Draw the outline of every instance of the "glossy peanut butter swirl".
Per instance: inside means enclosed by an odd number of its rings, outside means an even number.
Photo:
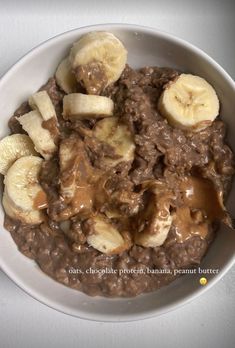
[[[204,239],[206,238],[209,230],[210,223],[216,220],[222,220],[226,214],[222,200],[222,194],[217,191],[213,183],[208,179],[191,176],[183,178],[179,185],[179,190],[181,194],[183,205],[175,210],[176,212],[174,220],[174,224],[177,238],[179,242],[183,242],[189,238],[197,235]]]

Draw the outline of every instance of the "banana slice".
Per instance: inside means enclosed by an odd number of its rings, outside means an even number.
[[[37,210],[38,206],[38,201],[40,197],[40,204],[41,208],[45,208],[47,204],[46,196],[41,186],[38,181],[38,176],[41,168],[42,162],[42,158],[35,156],[26,156],[18,159],[14,163],[9,169],[4,179],[5,189],[8,199],[13,207],[14,207],[18,210],[30,212],[29,211]]]
[[[0,173],[4,175],[8,172],[7,171],[10,167],[18,158],[29,155],[37,155],[37,153],[34,149],[34,145],[29,136],[28,136],[24,134],[14,134],[6,137],[0,140]]]
[[[73,94],[66,95],[63,100],[63,117],[66,119],[79,119],[94,118],[98,118],[112,116],[114,107],[113,101],[109,98],[102,96],[92,95],[88,95],[80,93],[71,93]]]
[[[49,159],[56,150],[56,146],[54,142],[53,137],[48,129],[44,128],[43,126],[43,122],[44,122],[39,111],[35,110],[16,118],[22,126],[22,127],[28,134],[32,140],[35,146],[36,151],[40,153],[44,158]]]
[[[172,222],[173,219],[171,215],[170,215],[164,220],[159,219],[157,215],[157,214],[155,214],[150,221],[150,225],[148,230],[145,230],[141,233],[137,233],[135,236],[135,243],[142,246],[147,247],[154,247],[161,246],[165,241],[168,235]]]
[[[83,142],[73,135],[61,141],[59,151],[60,175],[60,191],[61,195],[67,204],[75,195],[76,191],[78,187],[84,187],[86,181],[89,176],[91,170]]]
[[[77,162],[76,158],[78,154],[75,152],[76,148],[76,141],[72,142],[72,139],[64,139],[61,143],[59,149],[59,157],[61,177],[60,180],[60,191],[61,195],[66,202],[68,202],[75,196],[76,188],[77,167]]]
[[[38,210],[24,211],[22,211],[14,206],[9,199],[6,193],[4,191],[2,202],[5,213],[10,217],[15,220],[21,221],[22,223],[36,225],[34,224],[39,224],[44,220],[44,216],[42,211]]]
[[[177,126],[184,129],[190,129],[196,131],[202,130],[210,125],[219,114],[219,100],[213,87],[204,79],[198,76],[187,74],[181,74],[176,80],[169,83],[160,97],[158,106],[160,111],[168,120],[173,126]]]
[[[111,33],[107,32],[96,31],[98,32],[91,32],[81,37],[81,39],[74,43],[70,53],[70,61],[73,69],[79,66],[83,66],[95,62],[101,64],[105,73],[107,82],[106,86],[118,80],[123,70],[124,70],[127,59],[127,51],[119,39]]]
[[[118,123],[118,117],[111,117],[98,121],[94,129],[94,133],[95,137],[101,141],[105,142],[112,146],[115,150],[116,155],[120,158],[114,159],[106,157],[104,160],[108,165],[114,166],[119,163],[125,161],[133,161],[134,158],[135,146],[131,133],[128,129],[126,125]]]
[[[52,118],[56,118],[56,112],[53,104],[47,92],[45,91],[39,91],[31,96],[28,101],[32,109],[37,110],[39,111],[44,121],[45,120],[46,121]]]
[[[168,235],[172,222],[173,218],[170,212],[170,202],[172,198],[172,193],[166,190],[162,182],[156,181],[154,184],[150,183],[149,202],[145,209],[139,213],[136,219],[137,225],[137,230],[135,234],[135,243],[142,246],[147,247],[154,247],[161,246],[165,241]]]
[[[41,122],[42,128],[43,128],[49,131],[52,139],[56,145],[59,137],[59,131],[57,118],[55,109],[51,99],[47,91],[43,90],[36,93],[31,96],[28,101],[32,109],[33,109],[39,112],[42,119],[42,124]]]
[[[59,85],[61,89],[65,91],[67,94],[71,93],[76,92],[76,90],[77,82],[75,76],[72,72],[71,63],[70,65],[69,57],[63,59],[57,68],[55,75],[57,84]]]
[[[113,254],[121,253],[128,248],[128,243],[124,239],[117,229],[112,226],[105,218],[100,215],[93,218],[89,219],[89,226],[92,230],[92,234],[90,231],[87,237],[87,241],[89,245],[103,253],[108,255]]]

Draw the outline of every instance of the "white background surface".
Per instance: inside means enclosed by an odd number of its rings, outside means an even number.
[[[130,347],[154,347],[163,348],[167,347],[196,348],[233,348],[235,344],[235,265],[226,276],[215,286],[204,295],[182,308],[154,319],[129,323],[99,323],[76,319],[57,312],[37,302],[21,291],[0,270],[0,348],[28,347],[32,348],[43,347],[89,347],[103,348]],[[30,49],[41,42],[57,34],[73,28],[92,24],[121,22],[138,24],[150,26],[167,31],[187,40],[203,49],[222,65],[233,78],[235,78],[235,3],[231,1],[188,0],[182,1],[154,1],[148,0],[136,1],[104,1],[100,0],[92,1],[53,0],[49,1],[9,1],[0,0],[0,76],[4,73],[13,63]]]

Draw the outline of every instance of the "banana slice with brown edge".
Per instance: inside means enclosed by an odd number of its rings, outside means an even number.
[[[81,37],[78,41],[74,43],[70,53],[70,60],[73,70],[80,66],[88,66],[92,63],[98,63],[105,75],[106,82],[106,86],[118,80],[123,70],[124,70],[127,59],[127,51],[120,40],[111,33],[107,32],[98,31],[94,31],[88,33]]]
[[[65,60],[64,58],[58,66],[55,75],[57,84],[59,85],[61,89],[65,91],[67,94],[71,93],[76,92],[77,86],[77,81],[74,74],[73,74],[71,65],[69,59],[69,57],[65,58]]]
[[[31,211],[36,210],[40,208],[42,209],[47,206],[47,198],[39,182],[38,177],[41,167],[43,160],[42,158],[35,156],[24,156],[15,161],[13,165],[9,169],[4,179],[5,189],[8,199],[11,203],[17,210],[26,211]]]
[[[7,136],[0,140],[0,173],[4,175],[8,172],[7,171],[10,167],[18,158],[29,155],[37,155],[37,153],[34,148],[34,145],[29,136],[24,134],[14,134]]]
[[[4,179],[5,187],[2,203],[6,214],[12,218],[26,224],[40,224],[44,219],[44,213],[41,211],[47,207],[47,198],[45,193],[38,182],[38,174],[40,170],[42,161],[41,157],[31,156],[24,156],[15,161],[8,171]]]
[[[103,253],[109,255],[114,254],[118,254],[130,247],[128,243],[114,226],[106,219],[101,215],[97,215],[84,223],[84,230],[87,231],[87,241],[89,245]]]
[[[43,119],[39,111],[35,110],[34,110],[17,118],[23,129],[26,131],[33,142],[35,147],[36,151],[40,153],[44,158],[49,159],[53,154],[56,151],[57,147],[55,144],[53,137],[51,134],[51,132],[47,129],[43,127]]]
[[[96,124],[94,130],[94,136],[101,141],[105,142],[113,147],[118,158],[116,159],[105,157],[104,160],[109,166],[114,166],[119,163],[125,161],[133,161],[134,158],[135,146],[132,135],[127,126],[120,123],[117,117],[111,117],[100,120]]]
[[[164,183],[160,181],[155,181],[150,184],[148,195],[149,193],[149,198],[147,206],[137,215],[136,220],[137,231],[136,231],[134,240],[136,244],[146,247],[153,247],[161,246],[165,241],[168,235],[172,222],[173,218],[170,212],[170,204],[173,194],[172,192],[168,191],[165,187]]]
[[[213,87],[204,79],[198,76],[187,74],[182,74],[167,85],[159,100],[158,107],[162,115],[166,117],[169,123],[180,128],[193,131],[199,131],[209,126],[219,114],[219,100]]]
[[[46,121],[52,118],[56,118],[56,112],[53,104],[47,92],[45,91],[40,91],[35,93],[29,98],[28,102],[31,107],[31,108],[39,111],[44,121],[45,120]]]
[[[4,192],[2,200],[3,207],[5,211],[6,214],[10,217],[15,220],[21,221],[22,223],[27,224],[33,225],[40,224],[44,219],[44,215],[42,211],[41,210],[37,210],[23,211],[15,207],[9,199],[6,193]]]
[[[63,117],[66,119],[76,120],[77,119],[98,118],[112,116],[113,114],[114,104],[111,98],[102,96],[92,95],[88,95],[80,93],[73,93],[65,96],[63,100]]]
[[[59,128],[55,109],[51,99],[47,91],[40,91],[38,92],[33,94],[29,99],[29,103],[32,109],[39,111],[40,114],[43,120],[42,125],[42,127],[46,129],[50,132],[52,139],[56,145],[59,137]]]
[[[70,139],[63,139],[59,148],[59,157],[61,178],[60,179],[60,191],[61,195],[66,202],[69,202],[75,195],[76,189],[77,167],[78,163],[77,162],[77,151],[75,151],[76,147],[76,140]]]
[[[61,141],[59,150],[60,170],[60,192],[67,204],[73,197],[74,199],[75,194],[78,189],[89,185],[85,182],[89,179],[87,178],[92,175],[92,168],[89,161],[85,150],[84,143],[78,138],[71,135],[71,136]]]

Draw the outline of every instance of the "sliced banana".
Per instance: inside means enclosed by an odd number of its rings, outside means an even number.
[[[28,136],[24,134],[15,134],[7,136],[6,137],[0,140],[0,173],[4,175],[8,172],[7,171],[10,167],[18,158],[29,155],[37,155],[37,153],[34,149],[34,145],[29,136]]]
[[[40,114],[39,111],[35,110],[16,118],[22,126],[22,127],[28,134],[32,140],[35,146],[36,151],[40,153],[44,158],[49,159],[55,151],[57,147],[56,146],[54,142],[53,137],[48,129],[44,128],[43,125],[43,119]]]
[[[15,220],[21,221],[22,223],[36,225],[34,224],[39,224],[44,220],[44,216],[42,211],[38,210],[24,211],[22,211],[14,206],[9,199],[6,193],[3,194],[2,204],[6,214],[10,217]]]
[[[46,196],[38,180],[38,176],[40,171],[43,159],[39,157],[35,156],[26,156],[18,159],[14,163],[9,169],[4,179],[5,191],[12,206],[14,206],[17,210],[26,211],[28,212],[33,210],[37,210],[38,203],[37,201],[40,196],[40,205],[46,207]]]
[[[64,59],[63,59],[59,65],[58,66],[55,75],[57,84],[59,85],[61,89],[65,91],[67,94],[71,93],[76,92],[77,81],[76,80],[75,76],[72,72],[72,68],[68,57]]]
[[[126,161],[133,161],[134,158],[135,146],[131,133],[125,124],[120,124],[117,117],[110,117],[101,120],[97,122],[94,129],[94,133],[95,137],[101,141],[105,142],[112,146],[115,150],[116,155],[120,158],[115,159],[106,157],[104,160],[108,165],[113,166],[121,162]]]
[[[219,114],[219,100],[215,91],[211,85],[204,79],[198,76],[187,74],[181,74],[176,80],[171,82],[167,85],[160,98],[158,106],[160,111],[168,120],[173,126],[177,126],[184,129],[190,129],[196,131],[203,129],[210,125]]]
[[[93,233],[89,233],[87,237],[87,241],[89,245],[103,253],[108,255],[113,254],[120,253],[126,249],[128,245],[122,236],[115,227],[108,222],[103,216],[100,215],[93,218],[89,219],[89,225],[93,225],[92,226]]]
[[[59,180],[60,184],[60,194],[66,206],[59,214],[58,219],[62,220],[67,219],[71,216],[79,214],[81,218],[88,215],[92,210],[94,196],[94,192],[92,184],[93,180],[97,180],[94,170],[90,163],[85,149],[84,142],[73,134],[69,137],[61,141],[59,150],[60,172]]]
[[[87,34],[81,37],[78,41],[74,43],[70,53],[70,61],[73,69],[79,66],[87,65],[87,64],[95,62],[101,63],[105,72],[108,85],[118,80],[123,70],[124,70],[127,59],[127,51],[119,39],[112,34],[113,33],[99,31],[95,31]]]
[[[31,108],[39,111],[44,121],[45,120],[46,121],[54,117],[56,118],[56,112],[53,104],[47,92],[45,91],[39,91],[31,96],[28,101]]]
[[[172,222],[173,218],[170,214],[165,220],[158,219],[160,218],[155,213],[150,221],[149,225],[150,225],[148,230],[144,230],[142,233],[137,233],[135,236],[135,243],[142,246],[147,247],[154,247],[161,246],[165,241],[168,235]]]
[[[59,149],[59,157],[61,177],[60,182],[60,191],[61,195],[65,200],[66,202],[71,200],[75,195],[76,189],[76,180],[77,174],[76,170],[72,170],[76,168],[76,154],[74,154],[74,149],[75,151],[76,144],[70,141],[68,140],[70,139],[66,139],[61,142]],[[68,173],[69,175],[66,174]]]
[[[161,246],[165,241],[168,235],[172,222],[173,218],[170,212],[170,201],[172,198],[172,193],[166,190],[162,182],[157,181],[154,183],[150,183],[149,202],[143,211],[139,213],[136,220],[137,222],[137,230],[135,234],[135,243],[142,246],[147,247],[154,247]]]
[[[82,141],[72,135],[72,136],[61,141],[59,151],[60,175],[60,191],[61,195],[67,204],[74,197],[78,187],[76,186],[83,187],[85,184],[85,180],[87,179],[89,170],[88,168],[89,164],[87,156],[85,151],[84,144]]]
[[[66,119],[79,119],[94,118],[98,118],[112,116],[114,107],[113,101],[109,98],[102,96],[92,95],[88,95],[80,93],[71,93],[73,94],[66,95],[63,100],[63,117]]]

